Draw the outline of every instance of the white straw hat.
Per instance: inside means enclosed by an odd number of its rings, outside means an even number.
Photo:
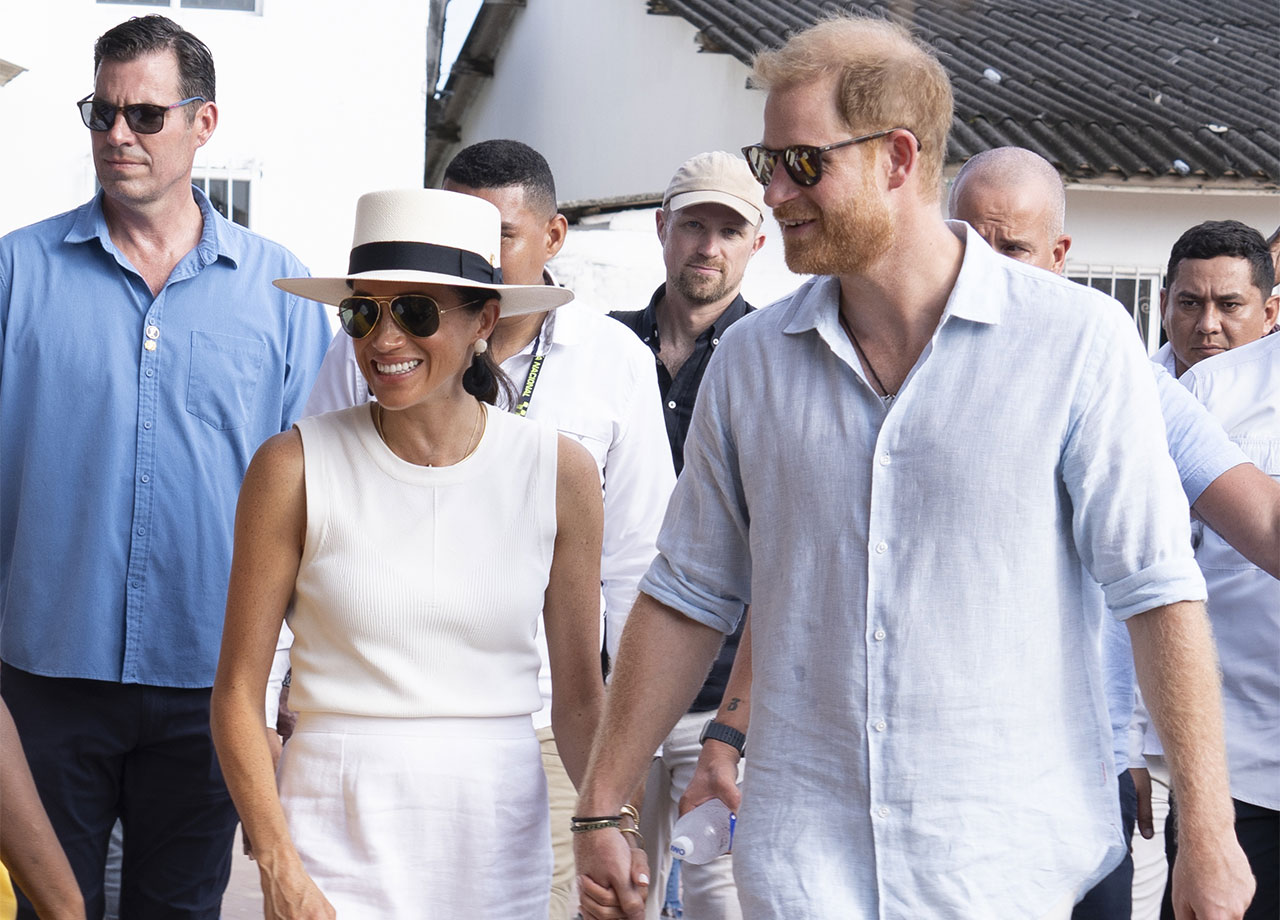
[[[443,190],[407,189],[366,193],[358,201],[348,274],[338,277],[277,279],[274,285],[298,296],[334,305],[352,294],[355,283],[362,280],[423,283],[488,289],[499,292],[501,317],[541,312],[569,303],[575,295],[567,289],[549,285],[503,285],[500,270],[501,215],[492,203],[477,197]]]

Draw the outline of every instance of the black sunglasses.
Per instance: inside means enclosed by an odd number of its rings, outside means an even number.
[[[157,134],[163,129],[167,112],[194,102],[206,102],[206,98],[199,96],[190,97],[168,106],[145,103],[117,106],[94,99],[92,93],[76,103],[84,123],[93,132],[107,132],[114,125],[118,112],[123,112],[126,123],[131,131],[138,134]]]
[[[360,295],[346,298],[338,304],[338,317],[343,330],[354,339],[361,339],[371,333],[378,323],[383,303],[389,305],[390,314],[396,323],[408,334],[421,338],[429,337],[437,332],[442,314],[473,304],[479,301],[467,301],[455,307],[442,310],[432,297],[421,294],[403,294],[389,299]]]
[[[810,187],[817,184],[822,176],[822,155],[826,152],[884,137],[896,130],[910,130],[905,128],[891,128],[823,146],[793,145],[781,150],[773,150],[758,144],[747,146],[741,149],[754,176],[761,185],[767,187],[772,179],[773,173],[780,157],[790,178],[799,186]],[[917,150],[922,148],[917,138]]]

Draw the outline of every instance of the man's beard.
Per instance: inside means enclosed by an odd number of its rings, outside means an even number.
[[[776,220],[812,219],[817,222],[818,238],[801,241],[783,237],[785,260],[789,269],[798,274],[841,275],[860,275],[892,247],[895,235],[892,218],[882,197],[865,188],[858,195],[843,202],[839,208],[808,214],[802,202],[787,203],[773,210]]]
[[[720,274],[711,276],[701,275],[688,266],[684,266],[669,282],[684,299],[693,304],[711,304],[723,299],[735,289],[724,264],[708,264],[707,267],[720,268]]]

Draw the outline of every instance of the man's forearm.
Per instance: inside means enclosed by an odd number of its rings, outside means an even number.
[[[1234,812],[1230,796],[1224,742],[1220,682],[1214,642],[1202,602],[1180,602],[1135,615],[1128,620],[1137,677],[1152,720],[1162,741],[1178,801],[1180,836],[1190,842],[1233,831]]]
[[[715,720],[738,730],[744,734],[748,732],[751,700],[751,688],[753,673],[751,654],[751,623],[748,611],[746,624],[742,633],[722,699],[716,714]]]
[[[642,593],[629,617],[608,694],[604,717],[597,735],[579,801],[578,815],[615,814],[640,782],[656,749],[685,711],[705,679],[724,636],[720,632],[688,618]]]

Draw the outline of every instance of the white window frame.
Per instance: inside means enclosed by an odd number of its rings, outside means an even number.
[[[264,0],[253,0],[253,10],[226,9],[215,7],[201,7],[185,6],[181,0],[95,0],[99,4],[113,4],[123,6],[141,6],[162,9],[209,10],[218,12],[241,13],[256,15],[261,15]]]
[[[1134,302],[1127,303],[1117,297],[1132,316],[1149,355],[1154,355],[1161,345],[1161,327],[1159,305],[1159,295],[1163,285],[1163,269],[1131,266],[1073,264],[1069,262],[1063,274],[1074,281],[1099,290],[1115,298],[1116,281],[1131,281],[1135,283]]]
[[[225,180],[228,184],[228,196],[233,196],[233,182],[242,181],[248,184],[249,197],[247,223],[240,224],[252,230],[254,223],[255,199],[258,193],[258,171],[245,168],[205,168],[197,167],[192,170],[192,183],[208,195],[208,185],[210,180],[220,181]],[[235,220],[230,213],[226,215],[229,220]]]

